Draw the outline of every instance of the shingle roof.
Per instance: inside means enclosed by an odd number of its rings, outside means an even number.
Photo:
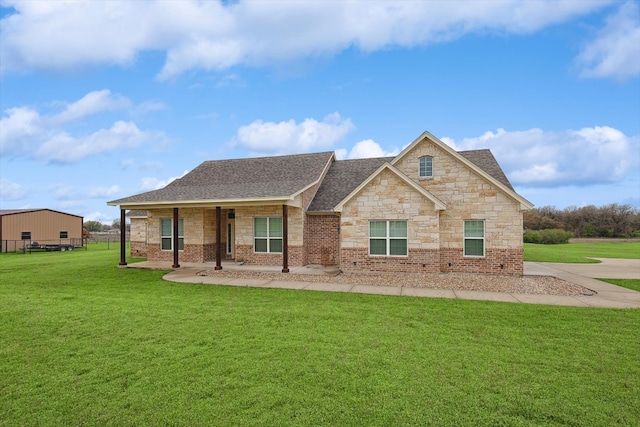
[[[387,157],[383,158],[373,158],[335,161],[330,168],[307,211],[316,212],[320,212],[331,211],[341,201],[362,183],[383,164],[391,161],[394,157]]]
[[[152,191],[112,201],[108,203],[114,205],[176,201],[243,199],[290,197],[318,180],[328,163],[334,156],[333,152],[323,152],[320,153],[211,161],[204,162],[183,177],[174,181],[162,189]]]
[[[460,151],[458,153],[473,163],[485,172],[490,175],[502,184],[506,186],[513,191],[515,191],[493,155],[489,149],[482,149],[478,150]]]

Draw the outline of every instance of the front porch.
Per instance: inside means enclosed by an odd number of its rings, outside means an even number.
[[[282,267],[270,265],[239,265],[235,262],[231,261],[221,261],[222,271],[231,272],[274,273],[282,273]],[[307,266],[295,266],[289,268],[289,272],[293,274],[297,274],[327,276],[337,276],[340,272],[338,266],[305,265]],[[177,270],[173,267],[171,262],[163,261],[142,261],[119,266],[122,268],[130,268],[160,270]],[[189,268],[193,269],[198,268],[204,271],[209,270],[215,270],[216,262],[192,263],[194,262],[182,262],[179,268]]]

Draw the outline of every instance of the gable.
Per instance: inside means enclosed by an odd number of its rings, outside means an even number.
[[[473,179],[480,180],[495,191],[499,191],[520,205],[520,210],[527,210],[533,207],[531,203],[515,192],[499,165],[489,150],[475,150],[463,152],[457,152],[427,132],[425,132],[390,162],[410,178],[425,188],[433,189],[433,194],[450,191],[457,186],[463,185]],[[433,156],[433,177],[425,178],[420,178],[418,172],[419,159],[424,156]]]
[[[334,212],[341,212],[344,206],[364,190],[371,187],[382,187],[378,190],[380,200],[397,200],[396,196],[400,187],[407,187],[432,203],[434,210],[443,210],[447,208],[443,202],[421,187],[389,163],[385,163],[381,166],[363,182],[357,187],[339,203],[335,207]],[[382,181],[382,174],[389,176],[396,184],[389,186],[388,179]]]

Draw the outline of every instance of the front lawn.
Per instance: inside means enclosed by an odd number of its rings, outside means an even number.
[[[597,280],[599,280],[619,286],[623,287],[640,292],[640,279],[620,279],[602,278]]]
[[[617,243],[574,243],[550,245],[524,243],[524,261],[545,262],[570,263],[595,263],[600,262],[592,258],[611,258],[634,259],[640,259],[640,242],[621,242]]]
[[[458,425],[638,425],[640,421],[640,310],[596,309],[470,301],[165,283],[160,272],[117,268],[118,251],[95,248],[67,253],[0,254],[0,425],[263,425],[267,426]]]

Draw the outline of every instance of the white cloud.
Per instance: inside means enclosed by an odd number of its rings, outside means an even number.
[[[97,187],[90,189],[88,196],[91,198],[99,198],[112,197],[120,192],[120,187],[117,185],[113,185],[109,187]]]
[[[32,144],[33,137],[41,132],[40,116],[38,112],[28,107],[18,107],[5,110],[5,116],[0,119],[0,154],[4,156],[13,155],[20,155],[28,153]]]
[[[409,47],[445,42],[474,32],[529,33],[597,10],[612,1],[541,0],[525,2],[514,0],[495,2],[443,1],[378,1],[374,2],[348,1],[335,2],[243,1],[227,5],[220,2],[189,0],[174,1],[44,2],[4,1],[17,12],[2,19],[0,27],[2,72],[27,70],[37,68],[70,69],[85,65],[106,64],[131,64],[142,51],[161,51],[166,53],[166,61],[159,74],[159,78],[171,78],[191,69],[222,70],[237,65],[268,65],[308,57],[329,56],[353,46],[366,53],[394,46]]]
[[[160,189],[164,187],[175,180],[180,178],[186,175],[190,171],[184,171],[182,175],[174,177],[171,177],[165,180],[163,180],[153,177],[143,177],[140,181],[139,188],[142,190],[147,191]]]
[[[101,129],[88,136],[79,138],[73,137],[64,132],[55,135],[42,144],[36,154],[40,158],[53,162],[62,163],[70,163],[78,161],[88,156],[96,154],[112,152],[120,148],[125,148],[129,149],[139,145],[150,137],[150,135],[139,130],[133,122],[116,121],[110,129]]]
[[[26,155],[46,161],[65,163],[75,162],[91,155],[110,152],[123,147],[135,147],[153,136],[158,143],[166,142],[165,136],[161,133],[142,132],[133,122],[117,121],[108,129],[99,129],[88,135],[74,136],[63,128],[73,122],[80,122],[91,115],[119,109],[131,109],[131,103],[128,98],[113,94],[108,90],[90,92],[77,101],[65,105],[62,111],[44,116],[31,107],[17,107],[6,109],[0,121],[0,154],[7,157]],[[125,162],[120,168],[125,168],[128,166]]]
[[[499,128],[496,132],[488,132],[478,137],[456,141],[450,138],[441,139],[456,150],[469,150],[490,148],[513,185],[540,187],[549,187],[567,185],[582,186],[620,182],[640,166],[640,136],[627,136],[619,130],[604,125],[590,128],[553,132],[536,129],[521,131],[507,131]]]
[[[54,116],[50,120],[57,123],[64,123],[79,120],[87,116],[107,111],[111,111],[121,109],[127,109],[131,107],[131,102],[128,98],[118,95],[112,95],[108,89],[90,92],[77,101],[66,106],[65,110]]]
[[[387,157],[398,155],[400,150],[395,148],[390,151],[385,150],[377,143],[370,139],[363,140],[355,144],[354,146],[349,152],[345,149],[336,150],[336,157],[339,159],[355,159],[364,158]]]
[[[77,199],[77,194],[76,190],[72,187],[67,185],[59,184],[49,185],[48,190],[52,196],[56,200],[63,201],[67,201]]]
[[[350,119],[344,119],[336,112],[324,117],[323,121],[317,121],[316,119],[308,118],[297,124],[293,119],[280,122],[264,122],[260,120],[255,121],[248,125],[239,128],[233,143],[249,149],[256,153],[296,153],[312,151],[330,147],[355,128]]]
[[[618,80],[626,80],[640,75],[640,9],[637,3],[627,2],[620,7],[617,12],[607,18],[605,26],[599,31],[594,39],[585,46],[576,60],[581,69],[581,77],[594,78],[612,77]]]
[[[13,201],[20,200],[24,198],[28,195],[28,190],[23,186],[8,179],[4,178],[0,178],[0,200]]]

